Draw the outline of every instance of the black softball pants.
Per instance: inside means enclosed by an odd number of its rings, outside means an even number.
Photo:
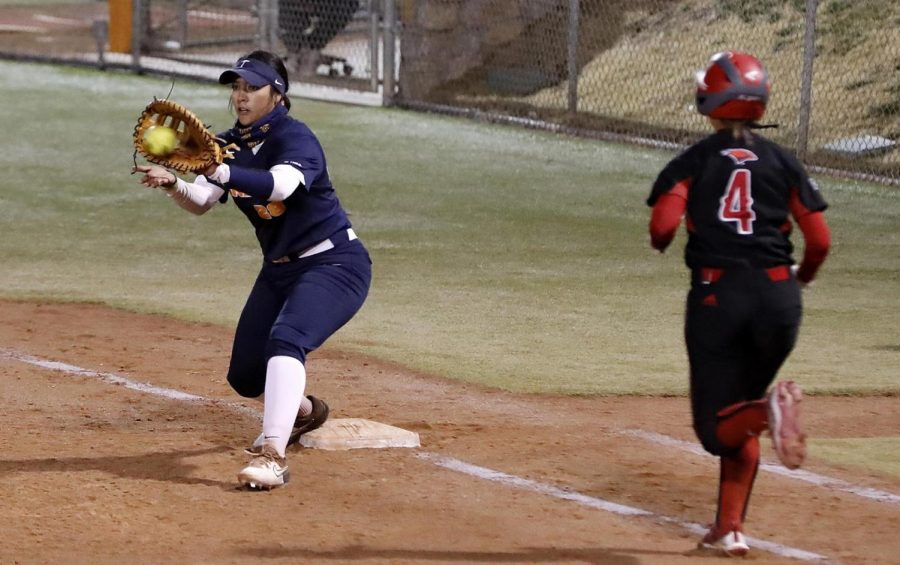
[[[802,317],[802,306],[800,289],[788,266],[772,269],[706,269],[694,271],[686,305],[685,336],[690,367],[690,392],[694,431],[705,449],[716,456],[726,454],[729,450],[718,441],[716,434],[719,411],[738,402],[762,399],[795,345]]]

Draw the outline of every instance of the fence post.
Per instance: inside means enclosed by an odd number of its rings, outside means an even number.
[[[188,0],[179,0],[178,5],[178,41],[180,46],[184,46],[187,42],[188,30]]]
[[[276,51],[276,47],[278,32],[278,8],[276,0],[257,0],[257,29],[259,48],[272,52]]]
[[[379,80],[379,73],[380,57],[381,51],[379,47],[379,4],[378,0],[368,0],[369,28],[369,33],[370,37],[369,46],[370,87],[373,92],[377,92]]]
[[[395,57],[396,25],[396,7],[395,0],[384,0],[384,19],[383,24],[384,28],[383,41],[383,90],[382,97],[384,106],[389,106],[393,105],[395,85]]]
[[[816,24],[816,14],[819,0],[806,0],[804,44],[801,78],[800,104],[798,118],[797,156],[801,161],[805,161],[807,153],[811,112],[811,94],[813,74],[813,64],[815,56]]]
[[[577,113],[578,97],[578,71],[580,11],[580,0],[569,0],[568,37],[567,53],[568,61],[568,101],[567,106],[569,115],[573,116]]]
[[[134,11],[131,0],[108,0],[109,37],[110,51],[117,53],[130,53],[132,46]]]
[[[106,66],[105,47],[109,37],[109,23],[105,20],[93,20],[91,28],[92,34],[96,42],[98,54],[98,69],[105,70]]]
[[[132,0],[132,30],[131,39],[132,69],[134,73],[140,73],[141,69],[140,59],[144,37],[144,22],[143,14],[144,10],[143,5],[144,0]]]

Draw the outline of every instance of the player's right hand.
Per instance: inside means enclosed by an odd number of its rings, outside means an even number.
[[[812,285],[812,281],[804,281],[800,279],[797,275],[801,267],[797,264],[793,264],[790,268],[792,274],[796,279],[799,286],[801,290],[807,289],[808,287]]]
[[[651,235],[649,238],[650,246],[660,254],[664,254],[666,249],[668,246],[669,242],[656,239]]]
[[[162,167],[155,165],[137,165],[133,168],[132,173],[144,173],[139,182],[143,185],[150,188],[159,188],[168,189],[174,187],[177,181],[176,177],[173,173]]]

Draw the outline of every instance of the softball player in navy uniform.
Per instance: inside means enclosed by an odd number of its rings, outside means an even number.
[[[684,256],[692,276],[686,307],[685,336],[690,367],[690,394],[694,429],[705,450],[720,458],[720,480],[716,521],[699,546],[731,555],[743,555],[749,551],[742,529],[760,458],[759,435],[768,428],[778,457],[788,468],[799,468],[805,457],[805,437],[800,427],[798,406],[803,394],[796,382],[779,381],[766,393],[795,344],[801,320],[801,287],[811,283],[827,254],[831,239],[823,214],[827,204],[798,161],[778,145],[753,132],[767,105],[770,87],[767,72],[756,58],[746,53],[726,52],[715,55],[704,72],[698,74],[697,111],[709,117],[715,132],[678,155],[660,172],[647,202],[652,208],[650,225],[651,245],[661,253],[667,248],[684,216],[688,237]],[[794,265],[790,235],[795,222],[806,240],[800,267]]]
[[[283,485],[288,480],[285,447],[298,441],[300,435],[323,425],[329,413],[326,403],[312,396],[305,396],[306,382],[305,357],[353,317],[366,299],[371,279],[371,262],[367,251],[356,236],[329,179],[324,152],[312,130],[289,115],[288,74],[280,57],[258,50],[238,60],[234,67],[221,74],[219,81],[232,86],[230,104],[238,117],[235,126],[219,136],[240,148],[228,163],[212,167],[189,183],[164,168],[152,165],[136,167],[145,186],[162,188],[181,207],[198,215],[230,197],[252,223],[263,254],[263,265],[239,319],[227,379],[237,393],[248,398],[264,395],[263,431],[247,451],[253,458],[238,474],[239,482],[248,487],[267,489]]]

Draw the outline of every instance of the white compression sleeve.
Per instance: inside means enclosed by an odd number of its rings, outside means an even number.
[[[275,356],[269,359],[267,366],[264,402],[263,433],[266,441],[274,445],[280,456],[284,456],[287,443],[300,407],[306,384],[306,372],[302,363],[297,359],[285,356]]]
[[[177,177],[175,187],[164,191],[181,207],[194,214],[199,215],[203,214],[213,207],[224,193],[223,189],[207,181],[205,177],[201,175],[195,179],[193,183],[189,183]]]
[[[286,200],[301,185],[305,185],[305,178],[302,172],[293,166],[281,164],[274,166],[268,170],[273,179],[273,183],[272,192],[268,200],[273,202]],[[231,175],[230,166],[227,164],[220,164],[209,178],[223,185],[229,182]]]
[[[303,173],[294,167],[289,165],[275,165],[270,169],[274,182],[272,193],[268,201],[282,201],[288,198],[301,184],[305,184],[305,179]]]
[[[304,174],[297,168],[293,166],[285,164],[281,164],[271,167],[269,170],[273,178],[273,188],[269,200],[273,202],[286,200],[301,185],[306,186],[306,182]],[[212,174],[209,178],[222,185],[227,184],[230,180],[230,166],[226,163],[221,163]],[[251,150],[255,156],[265,143],[265,142],[254,146]]]

